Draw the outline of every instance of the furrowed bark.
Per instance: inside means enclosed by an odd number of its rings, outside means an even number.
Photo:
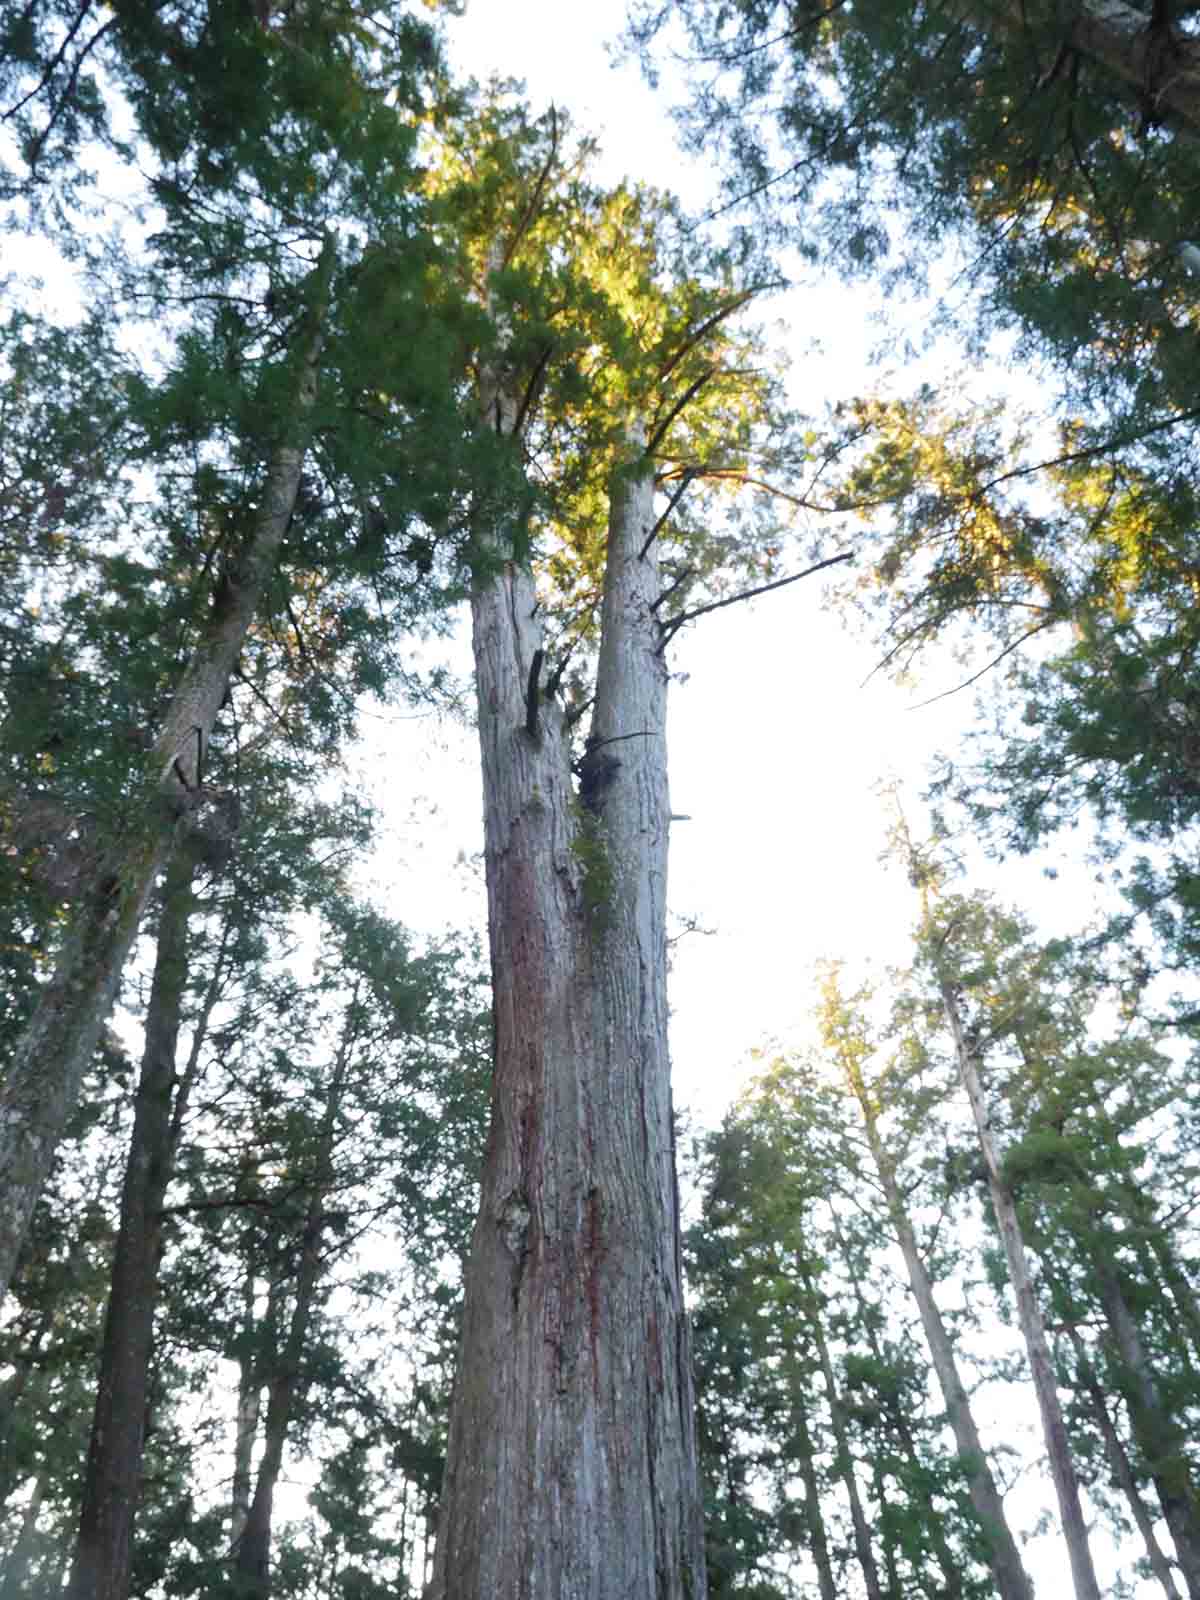
[[[891,1160],[879,1134],[876,1116],[861,1073],[852,1064],[842,1063],[852,1092],[859,1104],[872,1157],[883,1188],[894,1233],[899,1245],[954,1439],[971,1502],[987,1542],[989,1566],[1000,1600],[1033,1600],[1033,1586],[1025,1570],[1005,1514],[1003,1500],[993,1476],[971,1410],[968,1395],[958,1370],[953,1344],[937,1305],[932,1283],[917,1244]]]
[[[1034,1386],[1064,1538],[1068,1552],[1076,1600],[1102,1600],[1091,1557],[1076,1477],[1042,1317],[1035,1296],[1022,1234],[1011,1189],[1004,1177],[976,1060],[976,1048],[967,1035],[953,985],[943,976],[939,982],[945,1016],[952,1035],[960,1076],[968,1096],[987,1173],[993,1209],[1003,1245]]]
[[[253,533],[218,587],[206,629],[178,685],[153,752],[146,798],[126,833],[112,844],[79,900],[57,964],[0,1085],[0,1299],[6,1294],[32,1213],[111,1007],[152,885],[169,852],[176,819],[191,805],[205,748],[241,647],[277,560],[296,499],[315,400],[325,301],[334,262],[333,243],[327,243],[309,286],[310,312],[297,356],[294,410],[281,429],[282,440],[272,456]]]
[[[529,674],[542,641],[531,574],[516,560],[478,586],[473,602],[495,1024],[495,1077],[481,1204],[466,1274],[464,1320],[430,1600],[630,1600],[700,1600],[706,1592],[687,1321],[683,1304],[667,1046],[665,883],[669,811],[664,744],[666,677],[652,605],[658,594],[657,550],[642,551],[654,521],[650,464],[638,459],[613,485],[595,713],[582,800],[575,797],[561,712],[544,701],[529,732]],[[518,410],[485,398],[484,414],[510,431]]]
[[[68,1600],[125,1600],[129,1588],[134,1514],[140,1488],[149,1373],[162,1241],[162,1209],[172,1166],[172,1097],[176,1082],[176,1053],[187,974],[187,948],[195,857],[185,846],[172,857],[166,874],[154,972],[145,1023],[145,1041],[104,1328],[96,1402],[84,1482],[82,1510],[67,1595]]]

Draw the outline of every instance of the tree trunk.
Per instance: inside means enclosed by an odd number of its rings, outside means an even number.
[[[15,1541],[5,1556],[0,1581],[0,1600],[20,1600],[33,1592],[33,1584],[30,1580],[30,1571],[45,1537],[38,1528],[38,1520],[49,1479],[49,1472],[43,1468],[34,1482]]]
[[[1000,0],[1000,4],[981,4],[979,0],[965,0],[960,14],[980,30],[1027,35],[1032,25],[1050,30],[1049,45],[1052,52],[1056,27],[1061,47],[1099,64],[1144,101],[1156,118],[1169,121],[1194,134],[1200,130],[1200,40],[1174,27],[1152,27],[1149,13],[1121,0],[1084,0],[1060,14],[1061,20],[1041,18],[1022,0]]]
[[[952,1340],[943,1322],[890,1159],[878,1131],[876,1116],[860,1071],[843,1063],[851,1089],[859,1104],[871,1152],[884,1192],[893,1229],[900,1248],[950,1425],[970,1498],[987,1543],[989,1566],[1000,1600],[1033,1600],[1033,1588],[1007,1520],[1002,1497],[994,1479],[975,1424],[967,1392],[958,1370]]]
[[[1071,1456],[1042,1317],[1037,1304],[1013,1196],[1003,1174],[976,1061],[976,1048],[964,1028],[955,989],[945,977],[939,977],[943,1006],[953,1038],[960,1075],[970,1103],[987,1174],[994,1213],[1003,1244],[1020,1325],[1027,1352],[1077,1600],[1102,1600],[1091,1558],[1074,1465]]]
[[[922,1466],[921,1455],[902,1400],[894,1391],[880,1396],[883,1419],[895,1436],[900,1452],[910,1468],[909,1491],[915,1498],[920,1512],[920,1521],[943,1577],[937,1593],[943,1600],[962,1600],[963,1583],[960,1565],[949,1545],[943,1529],[943,1519],[934,1503]],[[880,1344],[876,1326],[864,1294],[862,1280],[851,1264],[851,1281],[861,1325],[878,1371],[885,1370],[886,1358]],[[832,1219],[834,1234],[845,1262],[850,1263],[849,1250],[835,1212]],[[876,1495],[880,1505],[887,1505],[881,1477]],[[899,1591],[889,1566],[889,1584],[894,1593]]]
[[[1161,1403],[1155,1378],[1119,1277],[1108,1261],[1097,1256],[1095,1263],[1101,1302],[1116,1351],[1133,1434],[1143,1462],[1152,1479],[1162,1512],[1175,1546],[1177,1559],[1191,1600],[1200,1600],[1200,1510],[1188,1460],[1186,1436]]]
[[[809,1551],[817,1571],[820,1600],[839,1600],[821,1504],[820,1490],[815,1465],[815,1456],[802,1396],[798,1396],[793,1415],[793,1424],[799,1449],[798,1468],[805,1492],[804,1519],[809,1539]]]
[[[472,604],[485,810],[485,835],[495,1024],[493,1105],[478,1217],[466,1272],[463,1332],[452,1406],[445,1483],[430,1596],[438,1600],[631,1600],[699,1600],[706,1590],[687,1320],[683,1302],[667,1042],[665,888],[669,813],[664,732],[667,675],[654,610],[659,591],[651,467],[640,458],[613,482],[594,717],[576,799],[562,714],[537,694],[542,642],[532,575],[516,560],[477,587]],[[510,434],[519,415],[516,402],[485,400],[484,413]]]
[[[884,1600],[871,1540],[870,1532],[859,1492],[845,1419],[844,1409],[820,1319],[815,1288],[807,1268],[802,1262],[799,1269],[804,1284],[809,1326],[826,1390],[836,1450],[836,1472],[845,1487],[850,1507],[856,1554],[863,1574],[867,1600]]]
[[[263,1448],[253,1491],[234,1551],[234,1593],[242,1600],[266,1600],[270,1592],[270,1560],[274,1497],[295,1405],[304,1388],[303,1369],[323,1266],[322,1247],[326,1223],[326,1200],[332,1180],[334,1143],[353,1040],[349,1022],[334,1064],[316,1146],[312,1181],[301,1238],[292,1312],[282,1350],[278,1351],[266,1383],[267,1401],[263,1430]]]
[[[202,756],[244,640],[276,562],[297,495],[315,400],[325,305],[335,254],[330,240],[309,282],[310,311],[297,357],[293,415],[281,419],[281,441],[272,456],[254,528],[246,544],[222,575],[202,638],[183,673],[152,754],[149,789],[126,833],[111,844],[91,882],[80,896],[53,975],[46,986],[0,1086],[0,1299],[6,1294],[30,1218],[115,996],[152,884],[169,851],[172,825],[191,806],[202,772]]]
[[[144,1048],[105,1321],[95,1410],[84,1481],[81,1516],[67,1600],[125,1600],[130,1580],[132,1524],[140,1487],[149,1369],[158,1286],[163,1204],[172,1169],[171,1102],[176,1080],[176,1053],[187,974],[188,926],[193,907],[194,856],[185,847],[175,852],[167,869],[151,992],[145,1020]]]
[[[252,1458],[260,1419],[262,1388],[259,1376],[259,1359],[250,1346],[254,1324],[255,1284],[253,1260],[247,1262],[243,1283],[243,1335],[249,1344],[239,1358],[239,1381],[236,1405],[234,1459],[231,1488],[230,1547],[234,1560],[241,1542],[249,1511],[252,1482]]]
[[[1134,1521],[1142,1537],[1150,1567],[1163,1589],[1167,1600],[1181,1600],[1168,1560],[1158,1541],[1152,1520],[1142,1499],[1131,1463],[1109,1412],[1105,1393],[1087,1356],[1080,1336],[1072,1328],[1071,1338],[1076,1354],[1077,1369],[1083,1386],[1089,1397],[1093,1414],[1103,1440],[1115,1481],[1124,1493]]]

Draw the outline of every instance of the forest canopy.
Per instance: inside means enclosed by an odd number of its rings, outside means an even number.
[[[483,1595],[1028,1600],[1037,1592],[1200,1600],[1195,1182],[1200,702],[1194,681],[1200,236],[1193,229],[1200,39],[1187,6],[636,2],[625,36],[720,193],[696,216],[648,169],[611,182],[571,108],[456,74],[437,4],[0,3],[0,190],[7,270],[0,339],[0,1594],[85,1600],[232,1595],[251,1600],[483,1600]],[[743,1089],[708,1127],[678,1114],[669,1059],[667,850],[704,796],[670,797],[667,710],[730,616],[798,635],[819,609],[867,641],[877,673],[967,707],[917,795],[886,787],[887,883],[910,907],[906,958],[880,971],[868,904],[855,948],[826,947],[792,1038],[743,1037],[754,1063],[707,1059],[704,1070]],[[409,799],[393,718],[476,743],[484,825],[470,925],[446,927],[440,904],[401,904],[392,804]],[[801,392],[770,318],[790,274],[875,294],[888,359],[836,394]],[[821,667],[768,682],[738,647],[720,669],[833,786],[841,757],[810,734]],[[1102,889],[1093,915],[1011,903],[1017,857],[1085,864]],[[814,838],[799,794],[771,845],[780,860],[864,852],[866,840]],[[736,860],[761,812],[753,795],[720,856]],[[899,306],[922,309],[923,346],[897,334]],[[706,782],[755,787],[715,751]],[[947,351],[967,376],[928,378]],[[815,899],[787,916],[830,921]]]

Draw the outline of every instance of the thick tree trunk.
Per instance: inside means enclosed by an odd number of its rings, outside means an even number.
[[[126,1600],[130,1579],[133,1520],[140,1487],[150,1358],[158,1292],[163,1206],[172,1166],[172,1097],[176,1082],[176,1053],[187,974],[187,947],[195,857],[185,846],[174,854],[167,869],[151,992],[146,1015],[144,1047],[104,1328],[97,1395],[84,1482],[81,1516],[67,1600]]]
[[[1082,1384],[1088,1395],[1094,1417],[1103,1440],[1115,1481],[1125,1495],[1133,1519],[1141,1534],[1151,1569],[1163,1589],[1166,1600],[1181,1600],[1169,1563],[1158,1541],[1152,1519],[1143,1501],[1130,1460],[1108,1410],[1107,1398],[1076,1332],[1072,1328],[1071,1337],[1076,1353],[1076,1363]]]
[[[281,442],[273,454],[252,535],[219,583],[203,637],[182,675],[151,758],[152,776],[144,808],[108,850],[92,882],[80,896],[55,969],[0,1085],[0,1299],[6,1294],[30,1218],[115,996],[152,884],[169,851],[173,822],[188,808],[201,773],[201,758],[247,632],[275,566],[297,495],[315,399],[325,302],[335,254],[328,242],[309,287],[310,313],[297,358],[293,415],[281,420]]]
[[[953,1037],[960,1075],[972,1110],[987,1174],[994,1213],[1003,1246],[1031,1371],[1064,1538],[1068,1552],[1076,1600],[1101,1600],[1088,1542],[1075,1470],[1071,1455],[1043,1321],[1036,1299],[1013,1196],[1002,1170],[976,1060],[976,1049],[964,1027],[955,989],[947,978],[939,980],[945,1014]]]
[[[1001,1496],[982,1445],[956,1361],[953,1344],[936,1303],[931,1280],[920,1253],[895,1175],[895,1170],[879,1134],[875,1113],[859,1070],[844,1064],[850,1087],[860,1106],[871,1152],[887,1203],[892,1227],[901,1250],[917,1308],[971,1500],[988,1546],[988,1563],[1000,1600],[1033,1600],[1033,1589],[1006,1517]]]
[[[478,587],[473,602],[495,1022],[495,1078],[481,1205],[466,1273],[464,1319],[431,1595],[438,1600],[632,1600],[697,1600],[706,1593],[687,1319],[683,1303],[667,1043],[665,887],[669,814],[664,737],[667,674],[653,608],[659,592],[651,474],[641,461],[616,479],[612,496],[595,711],[577,799],[561,714],[535,692],[542,642],[531,575],[516,561]],[[506,403],[483,408],[507,433],[517,407]]]
[[[1200,1509],[1188,1459],[1186,1436],[1161,1403],[1157,1383],[1119,1277],[1108,1261],[1098,1257],[1095,1263],[1101,1301],[1118,1358],[1134,1439],[1154,1486],[1165,1521],[1170,1532],[1190,1600],[1200,1600]]]

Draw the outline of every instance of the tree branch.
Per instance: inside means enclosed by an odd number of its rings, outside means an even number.
[[[853,560],[855,552],[847,551],[818,562],[798,573],[732,596],[711,602],[680,614],[662,625],[662,636],[659,647],[660,653],[676,632],[686,623],[708,613],[776,590],[789,585],[828,567]]]

